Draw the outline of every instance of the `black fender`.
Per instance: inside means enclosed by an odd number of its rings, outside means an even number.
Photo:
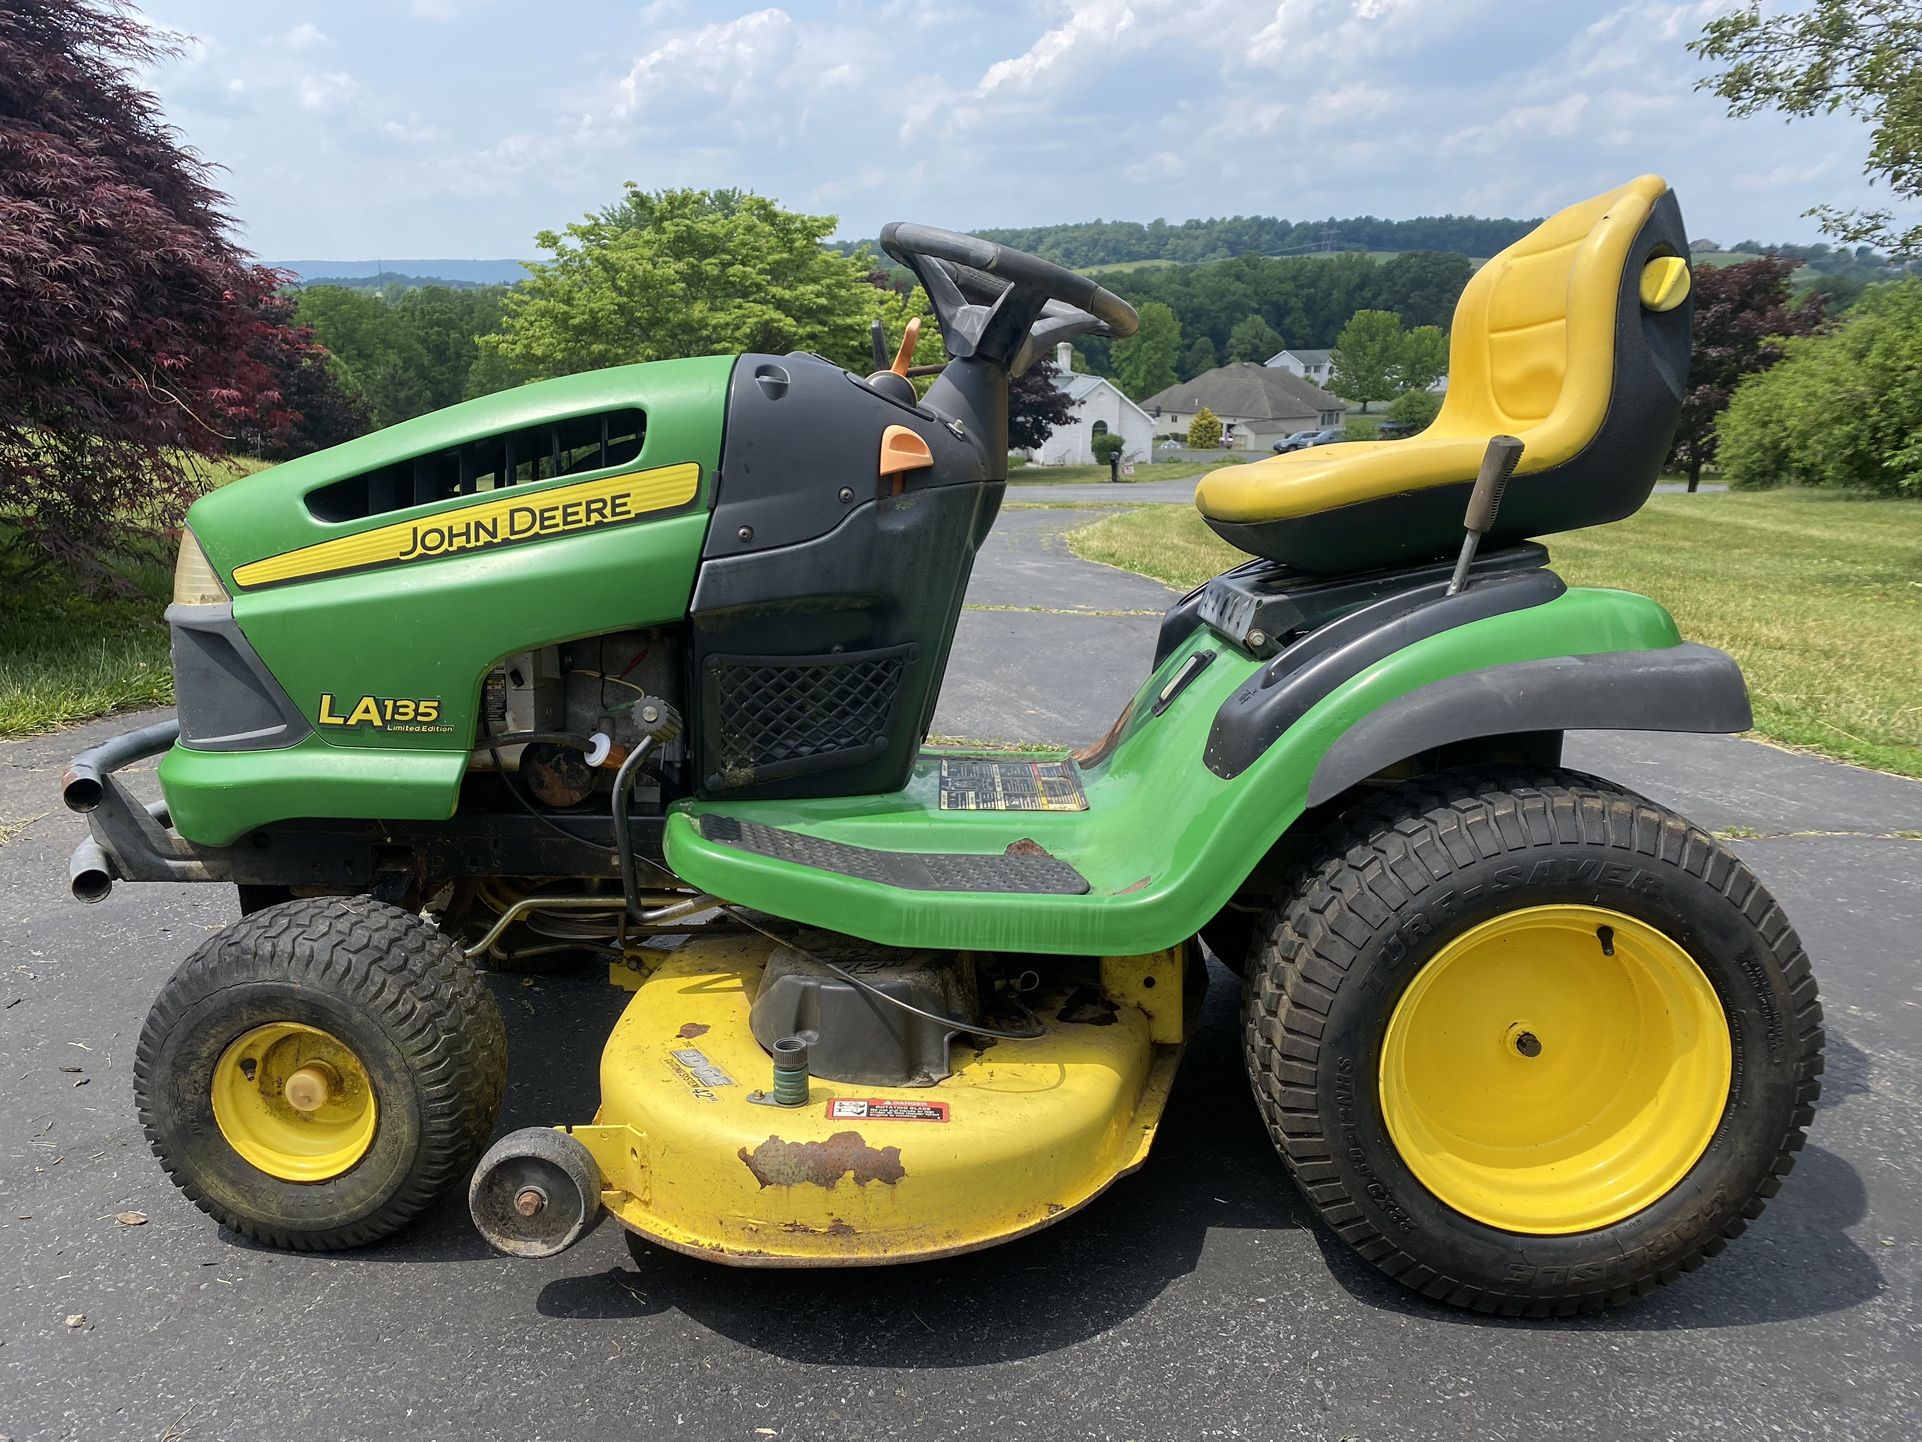
[[[1749,730],[1753,720],[1746,683],[1735,660],[1719,649],[1683,642],[1673,647],[1548,658],[1489,667],[1433,681],[1379,708],[1355,724],[1324,752],[1310,781],[1307,803],[1317,806],[1400,761],[1450,743],[1507,735],[1587,729],[1728,733]]]

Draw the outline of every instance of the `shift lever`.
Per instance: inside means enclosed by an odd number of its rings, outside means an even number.
[[[1453,595],[1464,589],[1481,540],[1492,528],[1504,491],[1522,456],[1524,443],[1512,435],[1496,435],[1490,439],[1471,493],[1464,522],[1466,532],[1460,554],[1446,594]]]

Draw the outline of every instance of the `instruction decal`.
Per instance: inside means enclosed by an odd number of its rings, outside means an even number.
[[[1072,760],[1006,760],[944,757],[940,762],[938,808],[943,811],[1081,811],[1089,804]]]
[[[826,1115],[831,1120],[897,1120],[945,1123],[949,1121],[949,1103],[941,1101],[914,1101],[891,1099],[864,1099],[836,1098],[828,1103]]]

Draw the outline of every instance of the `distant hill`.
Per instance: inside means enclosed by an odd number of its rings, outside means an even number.
[[[428,259],[394,258],[377,260],[274,260],[265,262],[273,267],[294,272],[302,283],[326,281],[344,284],[398,282],[404,284],[440,283],[454,285],[513,284],[527,275],[522,263],[512,259]]]
[[[1090,270],[1160,264],[1197,264],[1251,254],[1275,257],[1346,252],[1396,253],[1413,250],[1452,252],[1472,256],[1491,256],[1536,226],[1536,220],[1444,215],[1392,221],[1370,216],[1295,222],[1270,216],[1238,216],[1168,222],[1095,221],[1013,228],[979,228],[972,233],[1075,269]],[[837,242],[844,252],[872,242]]]

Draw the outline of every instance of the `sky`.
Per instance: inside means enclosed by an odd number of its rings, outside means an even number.
[[[1861,171],[1867,133],[1847,117],[1735,119],[1695,84],[1705,71],[1685,46],[1727,1],[1582,3],[1554,0],[802,0],[767,7],[723,1],[310,0],[145,0],[148,19],[181,37],[182,54],[146,75],[172,124],[221,172],[243,243],[263,258],[535,257],[534,236],[617,199],[623,185],[753,188],[792,208],[839,216],[842,237],[870,237],[889,218],[967,227],[1266,213],[1296,220],[1364,214],[1541,215],[1649,170],[1671,180],[1694,237],[1818,240],[1809,206],[1877,202]]]

